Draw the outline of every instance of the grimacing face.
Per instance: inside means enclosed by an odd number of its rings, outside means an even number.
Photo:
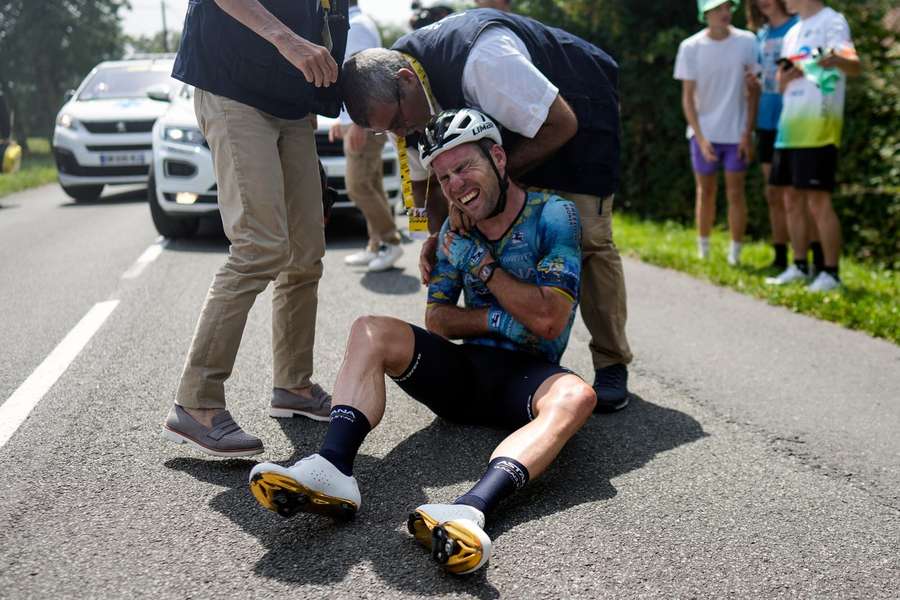
[[[500,192],[499,183],[492,167],[487,158],[476,143],[467,143],[442,153],[432,161],[431,166],[441,186],[442,192],[446,198],[476,222],[486,219],[496,209]],[[505,153],[500,146],[494,145],[490,152],[497,164],[497,168],[501,173],[505,168]]]

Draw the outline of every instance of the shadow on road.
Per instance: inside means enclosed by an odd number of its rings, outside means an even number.
[[[410,510],[425,502],[451,502],[453,497],[429,496],[425,490],[473,481],[482,475],[492,450],[506,434],[496,430],[451,424],[436,418],[431,424],[403,440],[383,459],[360,454],[353,469],[363,492],[363,509],[353,522],[343,523],[305,514],[286,520],[259,507],[248,491],[247,474],[255,461],[237,460],[218,462],[185,458],[171,459],[165,465],[226,489],[209,504],[259,540],[268,550],[255,566],[256,574],[290,583],[325,585],[343,580],[358,565],[370,564],[384,582],[396,589],[426,595],[469,593],[485,600],[500,597],[487,578],[487,568],[468,578],[451,577],[435,567],[426,551],[406,532],[405,521]],[[575,506],[608,500],[618,493],[609,480],[642,467],[660,453],[705,437],[701,425],[689,415],[634,397],[628,410],[609,416],[595,416],[566,447],[549,471],[499,508],[486,529],[493,540],[519,524],[564,511]],[[297,419],[280,423],[296,449],[288,464],[317,451],[327,425]]]
[[[147,198],[147,189],[130,190],[106,194],[93,201],[84,201],[76,202],[72,200],[59,205],[62,208],[79,208],[102,205],[119,204],[146,202]]]

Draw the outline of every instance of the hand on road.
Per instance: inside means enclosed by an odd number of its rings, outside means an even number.
[[[306,80],[318,87],[328,87],[336,81],[338,74],[337,64],[327,49],[295,35],[286,43],[278,47],[279,52],[293,65],[302,72]]]

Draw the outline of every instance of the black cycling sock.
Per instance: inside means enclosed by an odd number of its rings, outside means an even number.
[[[822,246],[819,241],[812,241],[810,244],[810,250],[812,251],[813,259],[813,263],[814,267],[817,272],[823,271],[825,267],[824,260],[824,255]]]
[[[839,266],[823,266],[821,271],[828,273],[833,276],[836,280],[840,280],[839,275]]]
[[[797,268],[805,274],[808,275],[809,271],[809,267],[808,260],[804,258],[805,259],[797,259],[793,262]]]
[[[365,437],[372,429],[365,415],[357,409],[347,405],[337,405],[332,408],[329,427],[319,453],[346,475],[351,476],[353,463],[360,447]]]
[[[470,491],[457,499],[453,504],[463,504],[475,507],[486,515],[494,510],[501,501],[526,485],[529,479],[529,474],[526,467],[514,459],[507,457],[497,457],[490,462],[486,472]]]
[[[786,268],[788,264],[787,244],[777,244],[773,244],[773,245],[775,253],[775,257],[773,265],[782,270]]]

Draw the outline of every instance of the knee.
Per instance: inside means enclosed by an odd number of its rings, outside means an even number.
[[[232,243],[227,260],[227,266],[241,275],[274,279],[289,264],[291,257],[290,247],[286,240],[277,242],[272,242],[264,245],[251,241],[240,241],[236,240]]]
[[[580,427],[591,415],[596,405],[597,400],[595,391],[583,381],[578,381],[566,385],[555,395],[550,404],[550,410],[562,421],[569,426]]]
[[[390,317],[366,315],[358,318],[352,323],[349,339],[348,346],[353,348],[357,352],[365,351],[380,356],[386,356],[391,348],[396,347],[400,340],[400,326],[408,326],[401,321]]]

